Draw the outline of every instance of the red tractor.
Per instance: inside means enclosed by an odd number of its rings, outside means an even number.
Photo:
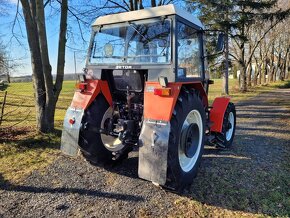
[[[167,5],[153,8],[99,17],[92,25],[92,35],[87,58],[86,68],[81,76],[71,104],[66,113],[62,135],[61,150],[71,156],[76,156],[79,150],[88,161],[99,166],[110,164],[127,157],[130,151],[139,149],[139,158],[138,173],[139,177],[167,187],[179,190],[192,183],[200,164],[205,142],[211,145],[226,148],[232,144],[235,132],[236,118],[235,105],[226,97],[217,97],[209,107],[207,94],[210,81],[207,71],[204,43],[204,29],[200,21],[192,15],[177,8],[173,5]]]

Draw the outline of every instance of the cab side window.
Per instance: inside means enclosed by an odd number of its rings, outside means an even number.
[[[197,30],[178,21],[177,26],[177,33],[178,31],[177,40],[178,62],[178,71],[177,73],[179,78],[192,78],[201,77],[202,73],[201,47],[200,40],[201,35],[199,34]]]

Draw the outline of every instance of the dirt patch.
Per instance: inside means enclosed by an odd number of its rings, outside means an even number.
[[[290,89],[281,89],[262,94],[247,101],[241,102],[236,106],[238,118],[237,129],[233,147],[229,150],[218,150],[210,147],[206,147],[200,171],[191,188],[182,195],[169,192],[153,185],[149,182],[139,179],[137,174],[138,164],[137,152],[131,154],[129,159],[114,168],[111,172],[101,168],[92,166],[81,158],[69,158],[61,155],[44,171],[33,171],[22,184],[15,185],[6,180],[0,186],[0,216],[7,217],[34,217],[39,216],[60,217],[68,216],[79,217],[177,217],[237,217],[282,216],[289,217],[290,213],[289,196],[290,168],[289,164],[290,148],[290,111],[286,106],[290,99]],[[279,104],[272,99],[279,99]]]

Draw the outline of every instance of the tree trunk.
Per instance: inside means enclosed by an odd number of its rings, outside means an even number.
[[[258,66],[256,65],[254,69],[255,69],[253,79],[253,86],[257,86],[257,83],[258,79],[257,79],[259,74],[258,70]]]
[[[284,80],[286,76],[286,72],[287,70],[286,66],[287,68],[287,61],[289,53],[289,46],[286,50],[286,52],[283,62],[281,69],[280,78],[281,81],[285,81]]]
[[[268,82],[273,82],[273,78],[275,70],[275,42],[273,42],[271,54],[271,63],[269,72],[268,77]]]
[[[31,63],[33,75],[34,98],[35,98],[36,119],[37,129],[42,132],[45,127],[44,117],[45,119],[45,107],[46,95],[45,90],[44,79],[42,71],[42,62],[40,52],[36,23],[34,17],[35,19],[35,2],[31,1],[30,5],[26,0],[21,0],[24,18],[26,27],[28,42],[30,50],[31,56]]]
[[[269,72],[268,67],[266,59],[264,62],[263,73],[264,71],[263,76],[263,84],[267,84],[269,77]],[[267,80],[266,76],[267,74],[268,78]]]
[[[51,72],[51,67],[48,54],[48,49],[46,33],[45,18],[44,11],[44,7],[43,0],[36,0],[36,15],[37,13],[36,19],[39,41],[40,51],[42,62],[42,67],[43,71],[44,79],[46,93],[45,112],[44,110],[45,116],[44,125],[46,126],[44,130],[44,132],[51,132],[54,128],[54,117],[52,117],[52,110],[55,108],[50,108],[54,105],[55,100],[53,90],[53,80]]]
[[[63,80],[64,76],[65,58],[65,51],[67,39],[66,40],[67,24],[68,2],[68,0],[62,0],[61,10],[60,27],[59,39],[58,50],[57,70],[56,83],[55,81],[54,90],[54,95],[57,100],[62,89]]]
[[[139,9],[144,9],[143,2],[144,1],[140,0],[139,3]]]
[[[259,71],[259,75],[257,83],[259,85],[263,84],[262,83],[262,67],[261,65]]]
[[[244,64],[240,64],[240,91],[242,92],[246,92],[247,90],[247,85],[246,72],[246,68]]]
[[[289,77],[290,62],[290,55],[289,53],[286,60],[285,71],[285,79],[288,79]]]
[[[229,72],[228,74],[229,66],[229,50],[228,35],[226,30],[225,39],[225,53],[224,51],[225,57],[224,57],[225,59],[225,63],[223,77],[223,93],[227,95],[229,95],[229,77],[228,79]]]
[[[257,58],[255,56],[255,70],[253,78],[253,86],[257,86],[257,84],[260,84],[258,79],[258,75],[260,79],[261,77],[261,67]]]
[[[11,83],[10,76],[9,72],[8,74],[7,72],[7,82],[10,83]]]
[[[26,27],[28,44],[30,49],[33,78],[34,95],[35,99],[36,117],[37,129],[41,132],[50,132],[54,130],[54,117],[57,100],[62,87],[64,67],[65,48],[66,38],[65,40],[67,25],[66,27],[67,19],[67,0],[62,0],[61,13],[61,20],[60,31],[58,56],[57,77],[55,85],[53,84],[53,80],[51,72],[51,68],[49,60],[47,41],[43,0],[29,1],[25,0],[21,0],[24,18]]]
[[[252,65],[250,62],[250,64],[247,68],[247,86],[250,87],[251,87],[251,83],[252,71]]]
[[[133,0],[131,0],[129,1],[130,7],[130,11],[134,11],[134,5]]]

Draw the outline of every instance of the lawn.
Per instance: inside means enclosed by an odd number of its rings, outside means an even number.
[[[7,97],[7,101],[4,114],[8,114],[4,118],[3,122],[2,127],[9,127],[17,124],[17,126],[31,126],[35,125],[35,113],[33,91],[32,83],[11,83],[7,89],[8,94]],[[55,116],[55,125],[57,129],[61,129],[63,120],[66,110],[70,104],[75,88],[75,81],[65,81],[57,105]],[[269,90],[273,89],[274,85],[268,86],[263,86],[259,87],[254,90],[250,89],[247,93],[238,93],[238,85],[236,80],[231,79],[229,84],[230,86],[230,94],[233,102],[237,102],[242,100],[256,95],[260,92]],[[212,102],[215,97],[221,96],[222,90],[222,79],[216,79],[214,84],[210,86],[209,93],[209,101]],[[4,92],[0,92],[0,103],[3,98]],[[275,85],[280,84],[282,83],[277,83]]]

